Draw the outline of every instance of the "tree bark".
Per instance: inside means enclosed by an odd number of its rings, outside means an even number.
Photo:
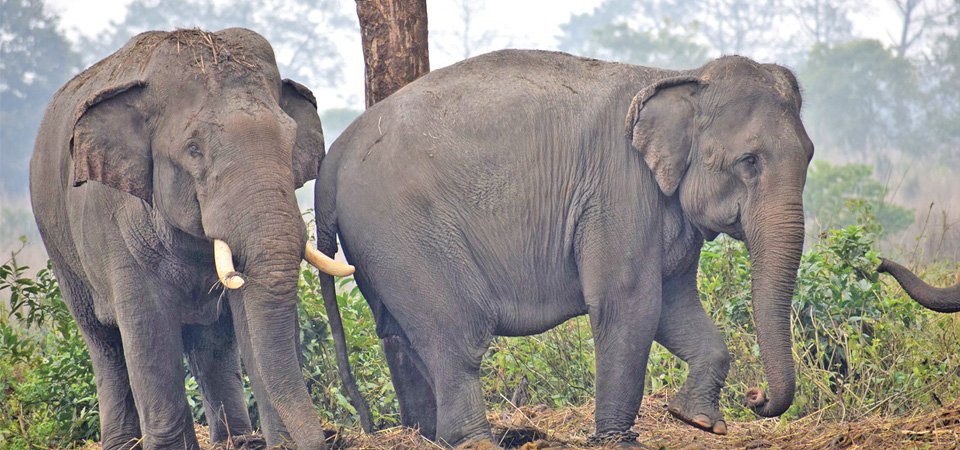
[[[356,0],[357,12],[361,29],[362,45],[365,63],[365,86],[366,108],[370,107],[429,71],[429,63],[426,0]]]

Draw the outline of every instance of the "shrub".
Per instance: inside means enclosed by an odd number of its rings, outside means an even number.
[[[60,295],[59,288],[49,266],[39,271],[35,278],[24,277],[29,268],[17,265],[14,258],[0,267],[0,292],[9,294],[9,305],[0,305],[0,354],[5,355],[0,361],[0,436],[12,448],[48,447],[98,437],[99,428],[96,393],[91,364],[83,340]]]
[[[821,230],[864,224],[876,228],[876,234],[883,232],[894,233],[906,229],[914,222],[914,211],[885,201],[888,194],[886,187],[873,178],[873,167],[861,164],[835,165],[825,161],[817,161],[809,168],[807,182],[803,196],[807,219]]]

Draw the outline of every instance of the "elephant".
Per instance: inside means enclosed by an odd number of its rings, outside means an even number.
[[[960,282],[951,287],[939,288],[930,286],[905,267],[895,262],[885,258],[881,258],[881,263],[877,270],[881,273],[887,273],[894,277],[910,297],[928,309],[943,313],[949,313],[960,312]]]
[[[30,165],[30,191],[33,210],[64,299],[83,336],[91,357],[98,395],[103,449],[126,448],[141,439],[143,448],[199,448],[184,388],[184,353],[199,384],[213,442],[253,431],[244,398],[239,353],[251,381],[267,443],[274,446],[291,439],[301,449],[325,449],[325,436],[305,385],[296,350],[297,288],[301,259],[320,255],[307,241],[307,231],[294,195],[295,189],[315,177],[325,149],[315,96],[304,85],[280,77],[271,45],[260,35],[247,29],[233,28],[213,33],[199,30],[153,31],[136,35],[124,47],[71,79],[54,96],[41,123]],[[318,261],[330,274],[353,270],[324,256]]]
[[[372,310],[399,401],[402,425],[418,427],[424,435],[450,445],[491,439],[478,374],[481,359],[493,337],[539,334],[573,317],[588,314],[596,348],[596,430],[590,442],[635,442],[634,423],[642,398],[645,366],[654,339],[689,364],[689,377],[668,408],[682,420],[715,433],[727,432],[718,401],[731,358],[719,331],[700,303],[696,280],[701,245],[723,233],[746,243],[753,265],[753,313],[769,394],[754,387],[747,392],[747,403],[759,416],[779,416],[791,405],[795,389],[795,372],[791,350],[791,301],[804,240],[802,193],[814,148],[800,119],[801,96],[795,76],[786,68],[737,56],[722,57],[693,70],[673,71],[582,58],[562,53],[532,50],[503,50],[475,57],[427,74],[365,111],[331,144],[314,187],[319,251],[332,256],[339,245],[356,269],[355,280]],[[332,277],[321,277],[323,297],[336,295]]]

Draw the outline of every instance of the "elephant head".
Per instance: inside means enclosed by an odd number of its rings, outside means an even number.
[[[200,241],[217,241],[217,265],[225,286],[238,289],[240,283],[225,276],[234,271],[232,253],[248,281],[243,287],[244,317],[247,336],[255,362],[270,398],[300,448],[323,447],[323,434],[302,377],[295,346],[297,287],[300,265],[306,246],[305,228],[294,194],[296,188],[315,177],[325,148],[314,95],[304,86],[280,77],[270,44],[250,30],[229,29],[214,33],[189,29],[171,33],[149,32],[134,38],[120,54],[132,56],[110,73],[110,84],[84,100],[76,113],[71,142],[75,186],[93,180],[141,198],[170,228]]]
[[[907,293],[912,298],[923,306],[934,311],[945,313],[960,312],[960,283],[948,288],[936,288],[926,283],[905,267],[888,259],[881,258],[881,264],[877,270],[881,273],[887,273],[894,277]]]
[[[808,166],[814,151],[800,118],[801,98],[796,79],[787,69],[776,65],[758,64],[746,58],[731,56],[715,60],[695,71],[663,80],[642,90],[633,100],[627,120],[627,135],[652,172],[658,186],[666,198],[676,196],[685,215],[708,240],[723,232],[746,243],[752,262],[752,287],[753,311],[762,362],[769,386],[769,397],[755,387],[748,392],[747,404],[760,416],[781,415],[792,402],[795,386],[790,327],[791,302],[804,239],[802,196]]]

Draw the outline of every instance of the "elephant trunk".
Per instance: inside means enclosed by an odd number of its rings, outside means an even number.
[[[795,369],[792,354],[792,342],[791,323],[792,300],[804,239],[804,227],[802,201],[794,194],[780,197],[760,209],[745,225],[746,241],[752,263],[752,285],[753,313],[762,364],[769,387],[769,395],[765,395],[759,388],[752,388],[747,393],[746,404],[757,414],[764,417],[778,416],[787,410],[791,404],[795,393]]]
[[[960,283],[948,288],[936,288],[926,283],[905,267],[887,259],[881,257],[881,264],[877,270],[882,273],[887,273],[894,277],[903,288],[912,298],[923,306],[934,311],[945,313],[960,312]]]
[[[250,354],[244,354],[245,366],[258,372],[268,398],[257,400],[271,402],[299,449],[325,449],[324,434],[304,381],[296,345],[298,288],[300,266],[306,244],[306,230],[295,199],[292,177],[270,176],[271,171],[262,171],[268,175],[258,176],[249,172],[245,175],[257,183],[237,181],[231,184],[232,190],[207,209],[209,215],[204,218],[204,228],[211,236],[219,237],[233,250],[236,269],[242,274],[244,282],[236,299],[243,302],[246,327],[236,327],[240,339],[248,339]]]

